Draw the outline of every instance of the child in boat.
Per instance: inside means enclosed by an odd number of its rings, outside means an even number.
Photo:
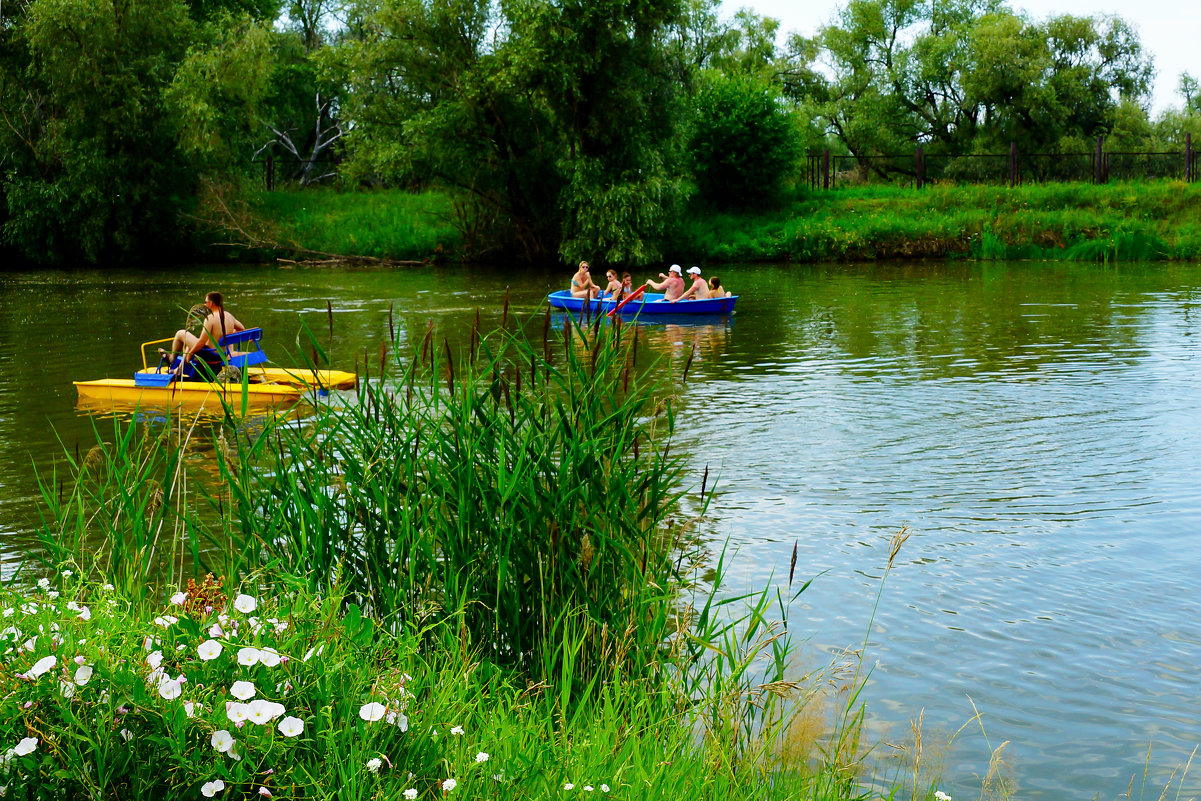
[[[627,272],[623,272],[621,282],[622,286],[621,291],[621,299],[627,298],[632,294],[634,290],[632,286],[632,276]]]
[[[592,280],[589,271],[590,267],[587,261],[581,261],[576,272],[571,279],[571,285],[570,289],[572,297],[579,298],[593,298],[599,295],[601,290]]]
[[[623,292],[623,286],[621,281],[619,280],[615,271],[611,269],[606,271],[607,284],[604,291],[604,295],[607,295],[610,299],[617,300],[621,299]]]
[[[731,296],[731,293],[723,288],[719,277],[714,276],[709,279],[709,298],[722,298]]]

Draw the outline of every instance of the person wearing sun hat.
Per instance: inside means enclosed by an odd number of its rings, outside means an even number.
[[[708,284],[701,276],[701,269],[695,265],[686,270],[692,279],[692,284],[682,296],[680,300],[702,300],[708,298]]]
[[[680,299],[684,292],[684,281],[682,277],[682,268],[677,264],[672,264],[667,274],[659,273],[661,281],[657,282],[647,279],[646,284],[656,290],[664,292],[664,299],[673,303]]]

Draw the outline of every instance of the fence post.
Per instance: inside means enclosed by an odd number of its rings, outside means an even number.
[[[1008,163],[1009,169],[1009,182],[1010,188],[1016,187],[1016,143],[1011,140],[1009,151],[1009,159]]]
[[[1191,143],[1191,133],[1186,133],[1185,146],[1185,183],[1192,182],[1194,178],[1192,166],[1193,158]]]
[[[1095,167],[1095,184],[1099,185],[1103,183],[1103,167],[1102,163],[1103,155],[1103,137],[1097,137],[1094,157]]]
[[[916,189],[922,189],[924,182],[924,165],[923,150],[920,144],[916,149]]]
[[[273,190],[274,180],[274,160],[272,155],[268,154],[266,158],[265,167],[265,177],[266,189],[269,191]]]
[[[823,189],[830,190],[830,151],[828,148],[824,150],[823,161]]]

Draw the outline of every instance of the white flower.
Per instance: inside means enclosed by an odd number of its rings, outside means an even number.
[[[56,663],[56,657],[52,655],[44,657],[36,662],[30,669],[27,675],[31,678],[36,678],[55,667]]]
[[[214,623],[210,628],[208,632],[210,637],[224,637],[225,635],[224,631],[219,623]]]
[[[610,789],[608,785],[606,784],[602,784],[601,783],[600,788],[603,793],[608,793]]]
[[[161,697],[168,700],[172,700],[179,697],[182,691],[181,683],[177,680],[166,679],[159,684],[158,691]]]
[[[584,791],[588,792],[592,792],[594,788],[590,785],[585,785],[583,789]]]
[[[247,719],[257,724],[265,724],[282,714],[285,710],[283,705],[263,699],[258,699],[247,705]]]
[[[146,662],[151,668],[155,669],[159,668],[163,659],[163,655],[161,651],[154,651],[146,657]]]
[[[277,728],[284,736],[291,737],[299,736],[304,730],[304,722],[298,718],[289,716],[280,721]]]
[[[573,790],[575,786],[574,784],[569,782],[570,783],[565,783],[564,787],[563,789],[568,791]]]
[[[225,753],[230,751],[234,744],[234,740],[229,731],[222,729],[213,733],[211,740],[212,747],[219,752]]]
[[[171,596],[170,602],[175,605],[181,605],[185,603],[188,597],[186,592],[180,591]]]
[[[11,607],[3,609],[3,617],[7,618],[13,616],[15,613],[15,609]]]
[[[407,732],[409,725],[408,717],[403,714],[391,711],[390,710],[387,714],[385,719],[388,724],[398,726],[402,732]]]
[[[240,702],[226,702],[227,717],[231,722],[238,723],[247,720],[249,713],[248,705]]]
[[[69,578],[74,575],[72,571],[68,570],[64,570],[61,574],[64,578]]]
[[[154,623],[160,627],[167,628],[178,622],[178,618],[171,615],[167,615],[163,616],[155,617]]]
[[[405,798],[411,801],[417,797],[418,791],[414,788],[410,788],[405,790],[403,794]]]
[[[268,788],[264,786],[259,788],[258,794],[265,797],[270,797],[273,795]]]
[[[454,778],[449,778],[442,782],[441,786],[444,792],[448,792],[453,790],[457,786],[457,782]]]
[[[114,585],[110,583],[105,583],[107,584],[102,585],[102,589],[106,591],[112,591],[115,589]]]
[[[488,761],[490,757],[489,753],[483,752],[478,752],[475,758],[476,763],[482,763]]]
[[[221,644],[210,638],[197,647],[197,653],[200,659],[204,661],[210,661],[220,656],[223,650]]]
[[[452,735],[462,735],[465,733],[462,726],[455,726],[450,730]]]
[[[366,766],[369,772],[377,774],[382,765],[382,761],[378,758],[373,758],[367,761]]]
[[[86,621],[90,620],[91,616],[90,608],[84,605],[80,610],[77,616],[79,620],[80,619]]]
[[[307,651],[302,661],[307,663],[312,658],[315,656],[319,656],[323,653],[325,645],[323,643],[318,646],[314,646]]]
[[[951,796],[942,791],[935,791],[934,798],[938,801],[951,801]]]
[[[281,660],[281,656],[275,649],[268,647],[258,651],[258,662],[267,667],[275,667],[279,665]]]
[[[253,698],[256,694],[256,690],[253,683],[248,681],[236,681],[231,686],[229,690],[230,694],[239,699],[244,701],[248,699]]]
[[[359,715],[364,721],[371,722],[377,721],[384,717],[387,708],[376,702],[371,702],[363,706],[360,710]]]
[[[39,741],[36,737],[28,737],[22,739],[17,746],[12,749],[12,753],[16,756],[25,756],[33,752],[36,748]]]
[[[211,782],[205,783],[201,788],[202,795],[206,797],[213,797],[218,793],[224,790],[225,785],[223,781],[218,779]]]
[[[233,604],[235,609],[245,614],[253,612],[257,607],[257,602],[254,597],[243,594],[238,595]]]
[[[86,685],[92,676],[94,671],[94,669],[89,665],[84,664],[77,668],[74,674],[74,680],[77,685],[82,686]]]
[[[75,695],[75,685],[69,682],[65,682],[60,680],[59,684],[60,688],[60,693],[64,698],[69,699]]]
[[[244,647],[238,650],[237,659],[238,663],[243,666],[252,666],[258,663],[260,657],[260,653],[258,649],[253,647]]]
[[[50,586],[50,582],[48,578],[42,577],[44,578],[39,579],[37,583],[39,587],[43,590],[47,590]]]
[[[125,742],[129,742],[133,738],[133,734],[130,730],[126,728],[122,728],[119,732],[120,735]]]
[[[184,701],[184,707],[186,716],[190,718],[194,716],[195,712],[196,704],[191,701]]]

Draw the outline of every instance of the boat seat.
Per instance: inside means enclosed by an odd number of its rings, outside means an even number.
[[[258,327],[224,335],[218,348],[207,347],[198,350],[183,372],[182,379],[186,381],[212,381],[225,365],[243,369],[265,363],[268,359],[261,346],[262,329]],[[163,372],[162,367],[154,373],[139,372],[135,376],[135,386],[164,386],[170,381],[169,374],[178,362],[177,356]]]

